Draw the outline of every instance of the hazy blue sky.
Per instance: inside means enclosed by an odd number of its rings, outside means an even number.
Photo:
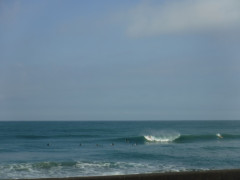
[[[189,120],[240,119],[240,0],[153,0],[147,1],[125,0],[20,0],[0,0],[0,120]]]

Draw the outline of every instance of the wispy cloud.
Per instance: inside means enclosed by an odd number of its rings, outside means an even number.
[[[194,0],[196,1],[188,0],[182,0],[180,1],[160,1],[154,2],[144,1],[139,4],[135,7],[131,9],[127,15],[128,23],[127,34],[134,37],[150,36],[173,33],[179,33],[190,32],[203,31],[226,30],[236,27],[239,27],[240,23],[240,1],[236,0]]]

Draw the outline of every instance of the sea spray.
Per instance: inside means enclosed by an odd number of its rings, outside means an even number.
[[[183,168],[173,165],[161,164],[160,162],[157,167],[156,165],[151,163],[129,162],[123,162],[91,161],[83,161],[61,162],[51,162],[47,161],[45,162],[19,163],[7,164],[9,165],[0,164],[0,179],[18,179],[19,177],[28,179],[29,178],[48,178],[73,177],[83,176],[116,175],[133,174],[155,172],[159,171],[159,167],[160,165],[163,172],[170,171],[174,171],[183,170]]]
[[[169,131],[165,130],[157,131],[151,130],[153,131],[148,132],[148,134],[144,135],[144,137],[147,141],[154,142],[171,142],[179,138],[181,134],[177,132],[172,130],[167,130]]]

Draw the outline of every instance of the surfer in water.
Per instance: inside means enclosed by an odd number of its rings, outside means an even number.
[[[219,133],[218,133],[215,135],[219,138],[223,138],[223,136]]]

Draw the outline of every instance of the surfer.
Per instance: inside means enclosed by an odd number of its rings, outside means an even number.
[[[223,138],[223,136],[219,133],[218,133],[215,135],[219,138]]]

